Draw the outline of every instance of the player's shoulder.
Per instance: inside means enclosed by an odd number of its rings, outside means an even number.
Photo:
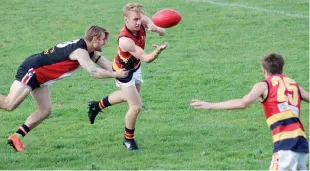
[[[258,81],[258,82],[254,84],[257,86],[263,86],[267,85],[267,82],[264,80],[260,80],[262,81]]]
[[[83,48],[77,48],[71,52],[70,56],[73,55],[81,56],[82,57],[89,56],[89,54],[87,50]]]
[[[292,84],[297,84],[297,83],[293,78],[287,77],[283,75],[283,78],[288,82]]]
[[[259,100],[260,102],[264,102],[268,96],[269,88],[268,89],[268,84],[267,82],[263,80],[264,81],[260,81],[255,84],[254,85],[252,89],[252,92],[258,93],[260,96]]]
[[[131,43],[135,43],[134,42],[131,38],[126,36],[123,36],[119,38],[119,42]]]
[[[120,31],[119,33],[119,37],[125,36],[130,34],[129,33],[129,32],[127,28],[126,27],[125,25]]]
[[[267,82],[263,80],[264,81],[260,81],[253,85],[253,88],[258,89],[263,89],[261,90],[268,89],[268,83]]]
[[[119,40],[119,45],[122,49],[127,47],[131,47],[136,44],[135,43],[131,38],[126,37],[121,37]]]
[[[80,48],[87,49],[87,46],[85,41],[83,40],[85,39],[77,39],[70,41],[62,42],[56,45],[54,48],[58,48],[58,50],[69,51],[70,51]]]

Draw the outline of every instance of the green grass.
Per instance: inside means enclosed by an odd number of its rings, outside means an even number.
[[[309,90],[309,32],[309,21],[305,18],[296,18],[274,13],[269,13],[242,8],[204,3],[192,3],[179,0],[157,1],[137,0],[145,6],[150,16],[159,10],[167,7],[179,10],[183,18],[178,26],[168,29],[165,37],[159,37],[154,34],[148,34],[146,51],[152,51],[151,44],[167,41],[169,46],[154,63],[142,65],[144,82],[142,89],[143,103],[147,106],[138,117],[135,137],[141,149],[139,152],[127,152],[121,143],[124,126],[124,115],[127,109],[127,104],[122,104],[106,109],[93,126],[89,124],[87,116],[87,104],[89,100],[101,98],[117,89],[113,79],[95,80],[82,70],[71,77],[53,84],[51,89],[53,108],[52,115],[25,137],[22,141],[27,145],[25,153],[15,153],[6,143],[7,137],[23,123],[29,114],[36,109],[31,97],[27,98],[18,109],[11,113],[0,111],[0,169],[29,170],[52,169],[129,170],[180,170],[206,170],[210,169],[217,170],[265,170],[269,168],[272,152],[271,135],[267,127],[261,107],[258,103],[246,110],[234,111],[198,111],[189,107],[190,99],[195,98],[211,101],[219,101],[242,96],[250,90],[252,85],[263,78],[260,67],[260,57],[272,51],[282,54],[285,58],[285,75],[294,78],[304,89]],[[103,54],[112,60],[116,52],[116,37],[123,24],[121,10],[128,1],[88,0],[67,1],[57,0],[30,0],[26,1],[16,0],[2,0],[0,8],[0,35],[2,39],[0,43],[0,73],[1,79],[0,94],[7,94],[18,66],[27,56],[44,50],[60,42],[80,38],[89,24],[97,24],[107,27],[111,34],[110,42],[104,49]],[[286,11],[287,13],[308,15],[308,1],[304,0],[287,1],[283,0],[266,1],[224,0],[220,2],[235,3],[272,10]],[[309,120],[309,107],[307,103],[302,103],[301,118],[308,136]]]

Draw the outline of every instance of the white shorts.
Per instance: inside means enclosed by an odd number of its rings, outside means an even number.
[[[136,71],[134,72],[132,78],[129,82],[123,83],[117,80],[116,81],[116,86],[121,88],[121,87],[123,88],[138,84],[142,84],[143,82],[142,78],[142,74],[141,67]]]
[[[281,150],[273,154],[271,163],[270,168],[270,170],[307,170],[308,153],[301,153],[288,150]]]

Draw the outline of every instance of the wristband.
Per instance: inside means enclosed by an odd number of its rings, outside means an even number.
[[[100,55],[95,61],[96,64],[101,57]]]

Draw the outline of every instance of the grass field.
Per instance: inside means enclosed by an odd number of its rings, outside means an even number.
[[[26,149],[24,153],[17,153],[6,145],[7,137],[15,131],[36,108],[31,97],[27,98],[18,109],[12,112],[0,111],[0,169],[28,170],[59,169],[69,170],[73,169],[104,170],[181,170],[209,170],[265,170],[269,168],[272,152],[271,133],[267,127],[262,110],[258,102],[246,110],[234,111],[198,111],[189,107],[190,99],[195,98],[211,101],[219,101],[242,96],[250,90],[252,85],[263,78],[260,66],[260,57],[272,51],[282,54],[286,61],[284,74],[295,79],[304,89],[309,90],[309,6],[308,0],[296,0],[292,1],[282,0],[265,1],[231,0],[212,1],[154,0],[136,0],[145,6],[150,16],[159,10],[167,7],[179,10],[183,18],[178,26],[168,29],[166,37],[159,37],[154,34],[148,34],[146,52],[152,51],[151,44],[167,41],[169,46],[154,63],[142,65],[144,84],[142,91],[143,102],[146,107],[138,118],[135,136],[141,150],[137,152],[128,152],[122,145],[124,125],[124,116],[128,105],[122,104],[108,108],[96,121],[94,125],[89,124],[87,116],[87,105],[89,100],[101,98],[117,89],[112,79],[94,79],[82,70],[70,77],[51,85],[53,108],[52,115],[23,139]],[[123,25],[121,8],[127,3],[133,1],[87,0],[66,1],[60,0],[1,0],[0,40],[0,73],[1,79],[0,94],[7,94],[19,65],[27,56],[44,50],[60,42],[73,40],[81,37],[89,24],[98,24],[108,28],[112,37],[102,53],[111,61],[116,53],[116,36]],[[302,103],[301,120],[309,136],[309,107],[307,103]]]

